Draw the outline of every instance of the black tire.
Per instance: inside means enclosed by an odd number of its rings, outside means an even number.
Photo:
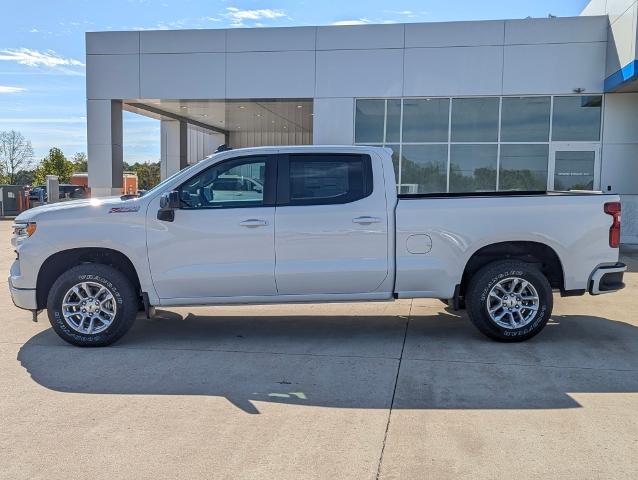
[[[504,342],[520,342],[531,338],[538,334],[546,325],[551,315],[553,306],[553,296],[551,287],[545,275],[532,265],[524,262],[512,260],[504,260],[491,263],[483,267],[471,278],[465,297],[468,314],[473,324],[484,334],[494,340]],[[494,285],[509,277],[518,277],[530,283],[538,293],[538,310],[530,323],[518,328],[505,328],[492,319],[488,313],[487,306],[489,294]]]
[[[71,344],[82,347],[98,347],[110,345],[122,337],[131,327],[136,318],[138,307],[138,298],[130,281],[119,271],[110,266],[92,263],[75,266],[63,274],[55,281],[48,294],[47,307],[49,320],[54,330],[62,339]],[[94,334],[81,333],[71,328],[66,322],[62,313],[62,303],[65,295],[73,286],[86,280],[104,286],[110,290],[116,303],[116,309],[115,316],[111,324],[104,331]]]

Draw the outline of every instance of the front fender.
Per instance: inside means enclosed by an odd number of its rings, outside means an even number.
[[[80,248],[104,248],[120,252],[128,258],[136,270],[142,290],[148,293],[152,303],[157,297],[151,278],[146,247],[145,206],[134,211],[116,211],[116,213],[109,213],[113,207],[107,206],[100,211],[82,208],[56,211],[53,215],[40,215],[37,219],[37,231],[32,237],[25,240],[18,249],[21,277],[15,286],[19,288],[35,288],[40,270],[48,258],[60,252]]]

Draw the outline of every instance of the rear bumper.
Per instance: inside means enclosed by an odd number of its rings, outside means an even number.
[[[11,277],[9,277],[8,283],[10,292],[14,305],[19,308],[30,310],[37,310],[36,289],[21,289],[14,287],[11,281]]]
[[[623,263],[617,263],[612,265],[600,266],[595,269],[590,278],[589,285],[589,294],[596,295],[610,293],[623,289],[625,286],[623,279],[624,272],[627,270],[627,266]]]

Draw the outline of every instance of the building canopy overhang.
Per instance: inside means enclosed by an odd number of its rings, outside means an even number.
[[[605,79],[604,86],[605,92],[609,93],[612,92],[638,92],[638,60],[634,60]]]
[[[313,120],[313,100],[308,98],[298,98],[296,99],[228,99],[224,100],[206,99],[131,99],[123,102],[123,108],[128,111],[161,120],[177,120],[212,132],[224,134],[227,142],[236,147],[249,146],[255,136],[263,137],[259,141],[265,140],[274,145],[286,143],[311,143]]]

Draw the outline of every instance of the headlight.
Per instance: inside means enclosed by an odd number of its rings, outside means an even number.
[[[12,225],[13,230],[13,234],[14,238],[21,239],[27,238],[31,236],[35,233],[37,226],[35,222],[26,222],[22,223],[16,223]]]

